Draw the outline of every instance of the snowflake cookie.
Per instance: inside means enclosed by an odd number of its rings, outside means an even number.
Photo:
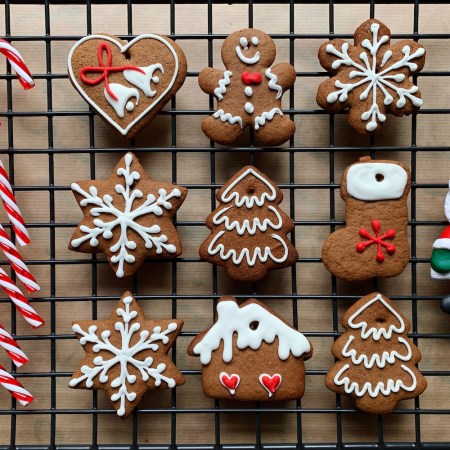
[[[335,113],[349,108],[348,119],[351,126],[360,133],[372,134],[379,130],[386,120],[386,113],[401,116],[417,112],[423,103],[419,89],[411,80],[411,76],[421,71],[425,63],[425,49],[415,41],[404,40],[390,46],[390,30],[378,20],[370,19],[355,30],[353,46],[341,39],[335,39],[322,45],[319,50],[319,61],[323,68],[334,76],[319,85],[317,96],[317,104],[329,112]]]
[[[118,278],[132,276],[147,257],[174,257],[180,255],[182,250],[179,236],[172,222],[173,217],[187,195],[187,188],[150,180],[135,155],[128,152],[119,162],[108,180],[86,180],[71,184],[75,197],[84,213],[84,217],[72,236],[69,246],[71,250],[88,253],[105,253]]]
[[[326,379],[326,386],[335,393],[350,395],[355,399],[357,408],[364,412],[378,414],[386,414],[392,412],[399,401],[416,397],[428,387],[426,380],[416,367],[421,358],[420,350],[407,335],[410,325],[407,319],[390,299],[376,292],[362,298],[349,308],[343,317],[342,324],[346,331],[333,343],[332,354],[338,360],[328,373]]]
[[[69,382],[70,388],[104,390],[110,398],[119,417],[127,418],[148,390],[171,388],[185,383],[184,378],[167,354],[182,329],[183,321],[173,319],[147,320],[131,293],[126,291],[108,320],[84,320],[74,322],[72,328],[86,353],[85,357]]]

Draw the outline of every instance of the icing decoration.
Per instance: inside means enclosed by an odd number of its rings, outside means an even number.
[[[405,105],[408,98],[414,106],[419,107],[423,104],[422,100],[414,95],[420,89],[416,86],[406,89],[392,82],[400,83],[404,81],[406,77],[405,73],[389,74],[393,71],[406,68],[412,71],[417,70],[417,65],[411,61],[424,55],[426,51],[421,47],[411,54],[411,46],[405,45],[402,50],[404,56],[398,61],[394,62],[387,68],[382,69],[390,60],[393,52],[389,50],[385,52],[379,68],[376,66],[380,48],[390,39],[386,34],[378,39],[380,24],[372,23],[370,29],[372,40],[366,39],[362,42],[362,46],[369,50],[370,56],[363,50],[359,55],[359,61],[353,59],[348,53],[349,43],[343,43],[340,52],[331,44],[326,45],[326,52],[337,57],[332,66],[333,70],[337,70],[342,65],[351,66],[356,68],[349,73],[350,80],[357,78],[355,82],[345,83],[339,80],[335,81],[336,91],[329,94],[327,98],[327,103],[334,103],[338,100],[342,103],[347,101],[349,93],[356,87],[367,84],[367,88],[359,96],[360,100],[366,100],[371,94],[372,98],[372,106],[360,116],[363,121],[367,121],[366,130],[373,131],[378,127],[377,120],[384,123],[386,116],[381,113],[378,103],[381,97],[385,106],[393,104],[394,98],[390,92],[394,92],[398,98],[395,106],[401,110]]]
[[[264,112],[260,115],[262,116],[257,116],[254,121],[254,129],[257,130],[261,127],[259,126],[264,126],[266,122],[266,120],[270,120],[269,121],[273,120],[274,115],[277,114],[281,116],[283,115],[282,111],[278,108],[273,108],[268,112]]]
[[[377,250],[375,258],[377,262],[381,263],[385,260],[385,256],[382,249],[384,246],[388,254],[395,254],[395,245],[390,243],[385,242],[386,239],[394,239],[396,232],[392,229],[388,229],[384,234],[380,236],[381,223],[377,220],[372,220],[371,223],[375,236],[372,236],[369,231],[363,228],[359,229],[359,234],[362,238],[367,239],[367,241],[363,241],[356,244],[356,250],[360,253],[364,252],[366,248],[371,246],[373,244],[377,244]]]
[[[257,85],[261,84],[262,80],[262,75],[258,72],[250,73],[252,72],[244,71],[241,75],[241,79],[244,84],[249,85]]]
[[[109,81],[108,77],[110,73],[122,72],[125,70],[133,70],[144,73],[143,70],[135,66],[129,65],[112,67],[112,52],[109,44],[103,42],[99,44],[97,52],[99,66],[91,66],[83,67],[80,71],[80,79],[86,84],[90,86],[96,85],[102,82],[105,84],[105,91],[116,101],[120,100],[118,98],[110,87]],[[89,78],[85,75],[92,73],[101,73],[96,79]],[[104,62],[103,55],[106,51],[106,62]]]
[[[125,136],[133,126],[137,123],[161,101],[171,89],[178,75],[179,65],[178,57],[174,48],[161,36],[150,34],[145,34],[137,37],[126,44],[122,45],[112,37],[105,35],[90,35],[83,38],[76,43],[70,51],[68,58],[68,71],[72,82],[87,103],[94,107],[103,118]],[[165,90],[159,94],[157,98],[140,114],[124,128],[112,119],[109,114],[101,109],[89,96],[78,82],[72,68],[72,58],[75,51],[80,45],[87,41],[93,39],[99,39],[103,41],[108,41],[118,47],[121,53],[125,53],[137,42],[143,39],[150,39],[157,40],[169,50],[174,60],[174,72],[172,77]],[[106,91],[113,100],[118,101],[115,93],[110,91],[110,86],[107,75],[111,72],[123,72],[127,70],[141,74],[141,77],[131,77],[137,82],[136,87],[143,82],[142,78],[151,77],[155,83],[159,82],[155,78],[150,68],[154,67],[154,71],[161,64],[156,64],[147,68],[141,68],[134,66],[126,66],[112,67],[112,57],[110,45],[105,42],[99,44],[98,54],[99,66],[93,67],[85,67],[80,70],[80,77],[82,82],[90,85],[90,83],[97,84],[104,81]],[[90,73],[88,69],[95,73],[100,73],[99,77],[93,80],[86,77],[86,73]],[[103,51],[105,51],[107,56],[106,65],[103,59]],[[132,107],[127,102],[124,107],[129,111]],[[146,87],[147,92],[152,92],[150,86]]]
[[[281,384],[282,378],[280,374],[276,374],[271,376],[267,374],[261,374],[259,377],[259,381],[262,386],[267,390],[269,397],[272,397]]]
[[[126,80],[140,89],[148,97],[154,97],[156,94],[156,90],[151,90],[151,83],[158,84],[160,80],[159,76],[153,74],[157,69],[164,75],[164,67],[160,64],[154,64],[147,67],[137,67],[138,71],[136,70],[124,70],[123,75]]]
[[[251,168],[249,168],[232,183],[228,187],[223,193],[221,197],[221,203],[228,203],[234,200],[236,206],[240,208],[244,205],[248,208],[252,208],[255,204],[260,207],[264,205],[266,200],[270,201],[274,201],[277,195],[276,191],[270,182],[269,182],[262,176]],[[265,184],[269,190],[269,193],[265,192],[260,197],[253,195],[249,197],[245,195],[241,197],[238,192],[233,190],[241,181],[249,175],[251,175],[255,177]]]
[[[116,365],[120,365],[120,371],[118,375],[110,384],[112,388],[117,388],[117,392],[111,395],[111,402],[121,401],[117,414],[122,417],[126,411],[126,402],[134,402],[137,396],[132,388],[137,376],[129,372],[128,365],[133,366],[139,373],[143,381],[148,381],[152,376],[156,386],[160,386],[163,381],[171,388],[176,385],[175,379],[163,375],[167,364],[161,363],[155,367],[151,367],[155,358],[147,357],[143,360],[139,358],[139,353],[145,350],[159,351],[158,341],[165,345],[170,341],[167,335],[177,330],[177,323],[170,323],[165,331],[159,326],[155,326],[152,333],[147,330],[140,331],[141,323],[134,321],[139,313],[130,310],[130,305],[134,300],[132,296],[127,296],[122,299],[123,307],[118,307],[115,312],[118,319],[114,326],[114,330],[120,333],[121,343],[117,347],[109,339],[113,331],[104,329],[98,337],[96,325],[91,325],[86,332],[78,324],[74,324],[72,328],[75,333],[81,335],[80,343],[83,347],[87,343],[93,344],[92,351],[96,353],[102,352],[102,356],[97,356],[93,359],[92,366],[84,365],[80,368],[83,375],[77,378],[72,378],[69,383],[72,388],[84,381],[87,388],[92,388],[96,377],[103,384],[109,381],[109,373]],[[136,342],[134,335],[139,331],[139,338]],[[132,340],[135,344],[131,345]]]
[[[276,99],[277,99],[281,98],[283,91],[282,87],[277,84],[278,80],[277,76],[273,73],[272,73],[270,68],[268,68],[265,73],[266,77],[269,78],[268,87],[273,90],[277,91]]]
[[[124,118],[125,114],[125,108],[130,112],[134,110],[135,105],[137,105],[140,97],[138,90],[134,88],[130,88],[117,83],[111,83],[108,88],[113,95],[112,96],[105,88],[104,93],[106,99],[111,106],[112,106],[116,113],[120,118]],[[136,99],[136,103],[134,104],[129,100],[134,97]]]
[[[431,259],[430,263],[432,268],[437,272],[443,274],[441,273],[446,273],[450,272],[450,251],[446,249],[442,248],[435,248],[432,253]]]
[[[236,123],[238,123],[242,129],[243,127],[242,118],[239,116],[233,116],[229,113],[225,113],[223,109],[218,109],[213,115],[214,118],[220,118],[221,122],[229,122],[232,126]]]
[[[248,102],[246,102],[244,106],[245,111],[250,114],[252,114],[254,111],[254,107],[252,103]]]
[[[433,249],[430,262],[431,266],[431,277],[434,279],[450,279],[450,226],[447,226],[443,231],[438,239],[435,240],[433,244]],[[444,204],[444,211],[447,218],[450,222],[450,180],[449,183],[449,187]],[[447,312],[445,308],[442,309]]]
[[[256,37],[252,37],[251,41],[254,46],[257,46],[259,43],[259,39]]]
[[[372,383],[368,381],[360,388],[358,382],[350,382],[350,379],[346,376],[341,379],[341,376],[350,368],[350,364],[345,364],[337,373],[334,379],[335,384],[339,386],[343,385],[346,393],[350,394],[354,392],[357,397],[362,397],[368,393],[370,397],[374,398],[378,397],[380,393],[386,397],[392,393],[397,393],[402,389],[408,392],[412,392],[416,389],[417,383],[416,377],[412,370],[402,363],[401,368],[411,377],[411,385],[407,386],[402,380],[398,379],[397,380],[389,379],[385,382],[380,381],[373,387]]]
[[[251,303],[241,307],[233,300],[221,300],[217,306],[217,320],[214,324],[206,333],[200,342],[195,345],[193,353],[200,356],[200,360],[203,365],[210,364],[213,351],[217,350],[223,340],[223,353],[222,358],[225,363],[231,362],[233,358],[233,334],[237,334],[236,347],[241,350],[248,348],[258,350],[264,342],[271,345],[277,339],[279,360],[287,360],[291,354],[297,358],[311,351],[310,343],[303,334],[289,326],[280,319],[256,303]],[[251,329],[251,323],[258,322],[256,329]]]
[[[253,89],[249,86],[247,86],[244,90],[245,94],[247,97],[251,97],[253,94]]]
[[[218,100],[222,100],[223,96],[226,92],[227,91],[226,86],[230,85],[231,81],[230,79],[232,75],[232,72],[228,70],[224,72],[224,78],[220,79],[218,83],[219,87],[215,89],[214,88],[214,93]]]
[[[242,48],[244,48],[248,46],[248,41],[246,37],[241,37],[240,40],[240,44]]]
[[[10,392],[11,396],[17,399],[22,406],[28,406],[33,400],[32,394],[25,389],[20,382],[15,379],[12,375],[8,373],[2,365],[0,365],[0,384]]]
[[[23,58],[17,49],[14,48],[10,43],[3,39],[0,39],[0,51],[7,59],[11,66],[14,70],[22,87],[26,90],[30,89],[34,87],[35,83],[31,74]]]
[[[257,63],[260,59],[260,52],[258,51],[257,50],[253,57],[247,57],[242,53],[242,49],[246,49],[248,46],[248,42],[246,38],[241,36],[240,41],[240,46],[236,46],[235,50],[237,55],[241,62],[245,64],[252,65]],[[257,44],[252,44],[256,46],[257,46],[259,42]],[[253,39],[252,38],[252,43],[253,43]]]
[[[232,373],[234,374],[229,375],[225,372],[221,372],[219,376],[219,379],[221,383],[225,388],[229,390],[230,394],[234,395],[238,386],[240,382],[240,376],[236,374]]]
[[[347,190],[348,194],[359,200],[368,201],[391,200],[397,199],[402,196],[408,181],[408,176],[404,168],[397,164],[389,163],[380,163],[374,162],[369,164],[365,163],[351,165],[346,174]]]
[[[123,211],[114,206],[112,195],[106,194],[100,197],[96,186],[89,186],[89,192],[84,191],[76,182],[71,185],[72,190],[84,197],[79,203],[83,207],[91,205],[90,215],[95,218],[93,222],[94,228],[83,225],[79,228],[85,235],[70,242],[75,249],[87,240],[92,248],[99,245],[98,237],[108,240],[113,237],[113,231],[116,227],[120,227],[120,235],[116,241],[111,243],[110,250],[113,255],[111,259],[111,263],[119,263],[115,274],[120,278],[124,276],[124,263],[133,264],[136,258],[128,251],[136,249],[138,243],[129,239],[127,233],[128,229],[132,230],[139,235],[144,242],[147,249],[155,248],[158,255],[163,252],[176,253],[176,246],[167,242],[168,238],[165,234],[160,234],[162,230],[158,224],[148,227],[143,226],[138,221],[140,217],[152,214],[159,216],[163,215],[163,209],[168,211],[172,209],[171,199],[180,197],[182,192],[176,187],[169,193],[163,188],[159,189],[157,198],[152,194],[148,194],[145,202],[133,209],[134,200],[144,197],[142,191],[133,187],[135,182],[141,178],[139,172],[130,170],[133,159],[133,155],[129,152],[125,157],[125,166],[117,169],[117,175],[123,177],[123,184],[116,184],[115,189],[116,193],[122,196],[124,205]],[[107,215],[109,220],[97,218],[101,215]]]
[[[257,231],[266,232],[269,227],[275,230],[278,230],[282,228],[283,224],[281,216],[276,208],[269,204],[268,209],[272,211],[277,218],[277,223],[274,223],[270,218],[264,218],[262,222],[258,217],[254,218],[252,223],[249,219],[244,219],[241,224],[238,220],[231,221],[225,213],[234,206],[230,206],[218,211],[212,219],[214,225],[221,225],[223,222],[227,231],[233,231],[235,228],[238,235],[243,236],[245,232],[253,236]]]

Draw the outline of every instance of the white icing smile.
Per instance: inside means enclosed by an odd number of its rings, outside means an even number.
[[[260,59],[260,52],[258,51],[251,57],[245,56],[242,52],[242,50],[247,50],[249,47],[249,45],[258,46],[259,42],[258,37],[252,37],[250,44],[246,37],[241,37],[239,43],[240,41],[240,46],[236,46],[236,53],[239,59],[244,63],[250,65],[256,64]]]

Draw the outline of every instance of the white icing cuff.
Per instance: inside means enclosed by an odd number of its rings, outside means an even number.
[[[441,238],[434,241],[433,245],[433,249],[445,249],[450,250],[450,239],[445,238]]]
[[[446,280],[450,279],[450,272],[446,273],[440,273],[431,268],[430,270],[431,274],[431,278],[436,279]]]

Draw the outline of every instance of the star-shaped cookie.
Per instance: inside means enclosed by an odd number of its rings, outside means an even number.
[[[147,257],[175,257],[181,255],[182,249],[179,236],[172,222],[173,217],[187,195],[187,189],[167,183],[150,180],[139,161],[133,153],[127,153],[119,162],[108,180],[85,180],[71,185],[76,199],[84,214],[84,218],[78,226],[70,240],[69,249],[87,253],[105,253],[118,278],[132,276]]]
[[[142,311],[130,292],[126,292],[117,304],[108,320],[85,320],[74,322],[72,328],[84,349],[86,354],[78,369],[74,373],[69,383],[71,388],[105,390],[119,416],[125,419],[134,409],[147,391],[159,388],[170,388],[184,384],[185,379],[167,354],[182,329],[183,321],[173,319],[147,320]]]

